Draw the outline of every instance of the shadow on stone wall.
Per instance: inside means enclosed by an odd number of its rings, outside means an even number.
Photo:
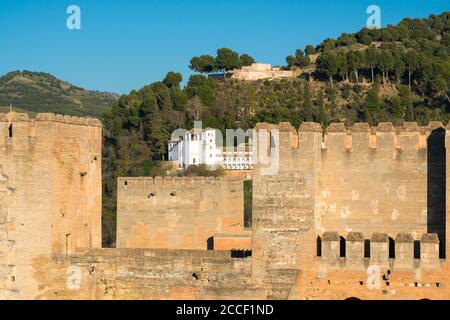
[[[446,207],[446,160],[445,137],[445,131],[442,127],[432,131],[432,132],[428,139],[427,144],[428,155],[427,159],[427,233],[437,233],[440,241],[440,257],[441,259],[445,258],[445,243]]]

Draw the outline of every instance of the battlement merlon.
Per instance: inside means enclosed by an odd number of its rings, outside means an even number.
[[[299,148],[302,150],[307,149],[307,140],[320,133],[323,140],[322,149],[327,150],[358,153],[368,153],[370,150],[375,151],[391,151],[392,149],[407,154],[420,151],[427,148],[427,140],[432,132],[440,128],[450,130],[450,125],[444,126],[440,121],[431,121],[428,126],[420,126],[415,122],[406,122],[401,126],[395,126],[390,122],[385,122],[381,123],[377,126],[372,127],[367,123],[357,123],[350,127],[346,127],[343,123],[332,123],[325,131],[319,123],[307,122],[302,123],[298,131],[289,123],[283,122],[278,125],[263,123],[256,124],[255,131],[259,132],[260,139],[264,129],[269,136],[271,130],[278,130],[280,137],[280,149],[286,149],[286,143],[289,136],[291,143],[287,145],[293,149]],[[293,139],[297,139],[298,143],[291,142]]]
[[[19,122],[54,122],[70,124],[77,125],[97,127],[102,127],[101,121],[99,119],[88,117],[81,117],[65,115],[50,113],[38,113],[34,119],[29,117],[28,113],[20,113],[13,112],[9,113],[0,113],[0,122],[6,122],[10,123]]]
[[[242,179],[238,176],[229,176],[207,177],[202,177],[198,176],[198,177],[134,177],[118,177],[118,187],[137,188],[141,188],[147,186],[166,186],[170,187],[183,186],[189,186],[194,187],[202,185],[212,185],[226,183],[237,183],[242,184]]]

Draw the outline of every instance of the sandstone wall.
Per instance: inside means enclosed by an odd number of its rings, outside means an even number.
[[[450,299],[450,288],[448,284],[450,265],[443,261],[438,269],[420,268],[420,263],[413,269],[395,269],[390,273],[382,269],[378,277],[372,278],[366,268],[349,267],[347,259],[340,259],[338,263],[332,266],[319,258],[314,259],[311,271],[301,272],[297,269],[271,269],[271,283],[262,285],[254,282],[251,273],[252,258],[232,258],[229,251],[181,250],[129,249],[100,249],[81,252],[69,255],[43,256],[36,257],[33,264],[35,277],[42,289],[35,299],[117,299],[121,300],[140,299],[217,299],[221,300],[286,299],[345,299],[354,297],[361,299]]]
[[[438,242],[424,247],[438,249],[433,253],[435,274],[446,277],[447,273],[439,261],[439,256],[443,257],[443,250],[446,246],[445,225],[447,220],[445,214],[445,156],[443,128],[442,123],[431,123],[426,127],[420,127],[415,123],[407,123],[402,127],[395,128],[389,123],[380,124],[377,128],[371,128],[366,124],[358,124],[348,129],[341,125],[331,125],[324,135],[319,124],[303,123],[298,132],[287,123],[278,125],[258,124],[256,131],[275,129],[279,131],[279,141],[266,135],[266,139],[279,144],[279,169],[275,175],[262,174],[263,165],[257,165],[254,176],[253,223],[254,230],[253,249],[253,281],[269,289],[276,296],[277,289],[283,287],[285,293],[291,284],[289,297],[308,298],[333,296],[327,293],[316,296],[314,289],[320,290],[313,279],[328,272],[328,263],[318,263],[318,239],[329,231],[335,232],[337,239],[332,245],[339,270],[333,270],[333,276],[328,282],[347,275],[353,264],[361,266],[364,273],[369,265],[381,266],[385,272],[393,272],[397,261],[396,274],[406,272],[398,269],[404,262],[405,248],[410,249],[410,245],[391,242],[400,234],[408,233],[413,242],[420,240],[429,233],[435,234]],[[340,249],[349,233],[363,233],[370,242],[371,257],[341,257]],[[410,259],[409,269],[412,274],[421,273],[427,263]],[[397,245],[399,249],[400,262],[389,258],[389,252]],[[276,283],[279,273],[290,274],[291,279],[281,283]],[[364,243],[349,248],[349,253],[364,250]],[[377,241],[377,233],[383,233],[388,242],[381,243]],[[380,296],[376,290],[372,296]],[[425,254],[424,261],[429,261]]]
[[[39,283],[44,289],[37,299],[120,299],[125,300],[138,299],[261,299],[265,297],[265,291],[257,288],[251,284],[251,259],[231,258],[230,251],[179,250],[118,249],[103,249],[99,250],[88,250],[84,252],[67,256],[44,256],[36,258],[35,264],[35,272]]]
[[[256,131],[279,129],[279,142],[275,135],[271,138],[273,146],[279,145],[279,172],[274,175],[261,174],[262,164],[257,165],[254,175],[253,192],[253,278],[255,282],[269,289],[271,298],[288,298],[286,294],[298,275],[298,270],[307,270],[314,259],[315,214],[314,207],[318,177],[316,173],[317,169],[322,135],[320,126],[316,124],[303,126],[298,134],[290,124],[283,123],[278,126],[263,124],[257,126]]]
[[[35,119],[29,119],[27,114],[8,113],[0,115],[0,273],[0,298],[29,298],[35,296],[40,290],[32,272],[33,258],[43,254],[63,254],[73,252],[76,247],[101,247],[101,125],[98,120],[47,114],[38,114]]]
[[[118,187],[117,247],[122,248],[188,249],[208,249],[208,243],[212,244],[213,236],[217,233],[238,234],[243,231],[243,212],[244,208],[243,191],[243,181],[238,177],[220,177],[216,178],[195,177],[191,178],[119,178]]]
[[[317,196],[316,206],[321,220],[321,233],[330,230],[346,233],[353,231],[366,233],[385,232],[394,239],[399,232],[411,232],[416,240],[420,238],[422,234],[427,232],[428,215],[427,190],[427,139],[430,133],[430,128],[419,128],[416,123],[407,124],[401,128],[395,128],[389,123],[385,123],[371,129],[367,124],[357,124],[348,130],[342,125],[331,125],[325,136],[320,170],[319,185],[320,191]]]
[[[449,157],[446,153],[450,129],[437,122],[422,128],[411,122],[396,128],[387,122],[371,129],[367,124],[357,124],[351,128],[332,124],[324,134],[319,124],[303,123],[297,132],[288,122],[277,125],[257,124],[256,131],[278,129],[278,136],[267,134],[263,139],[270,143],[263,152],[274,156],[270,145],[279,147],[278,170],[268,175],[264,164],[258,163],[253,176],[253,230],[243,230],[243,177],[197,178],[120,178],[118,182],[118,200],[117,249],[100,249],[101,175],[101,126],[96,120],[40,114],[33,121],[21,113],[0,116],[0,298],[77,299],[345,299],[351,297],[366,299],[450,299],[450,265],[444,257],[448,257],[449,221],[447,217]],[[243,250],[245,254],[237,259],[231,250]],[[227,251],[210,250],[214,245]]]

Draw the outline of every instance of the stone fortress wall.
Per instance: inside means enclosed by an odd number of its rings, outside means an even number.
[[[117,247],[122,248],[182,249],[197,249],[206,250],[212,246],[213,237],[218,234],[242,234],[244,213],[243,182],[239,177],[230,177],[226,177],[158,178],[119,178],[118,182],[117,241]]]
[[[48,114],[39,114],[31,120],[26,113],[0,114],[0,298],[31,298],[39,292],[39,286],[33,275],[34,258],[40,255],[61,254],[70,254],[78,247],[101,247],[101,145],[102,141],[101,124],[98,120]]]
[[[243,178],[120,178],[118,182],[118,249],[100,249],[101,187],[101,128],[96,121],[49,115],[39,115],[32,121],[22,114],[0,116],[1,149],[0,202],[0,264],[3,298],[57,299],[342,299],[353,297],[364,299],[450,299],[450,273],[448,235],[448,156],[445,150],[450,131],[437,122],[423,128],[412,122],[397,128],[386,122],[373,129],[366,124],[356,124],[351,129],[335,123],[324,132],[319,124],[305,122],[297,132],[288,122],[277,125],[258,124],[256,129],[279,129],[280,167],[275,176],[262,175],[259,165],[253,173],[253,202],[252,231],[243,229]]]
[[[448,229],[446,215],[446,175],[445,128],[439,123],[431,123],[426,128],[407,122],[403,127],[395,128],[389,123],[383,123],[374,129],[365,124],[357,124],[347,129],[341,124],[332,124],[324,134],[319,124],[303,123],[298,132],[288,123],[278,125],[258,124],[258,130],[275,128],[280,131],[280,170],[276,176],[261,176],[255,170],[253,204],[253,276],[263,286],[275,290],[279,285],[273,283],[279,273],[292,272],[290,298],[322,298],[345,299],[351,291],[360,298],[378,298],[385,299],[425,297],[424,291],[444,299],[449,293],[444,289],[448,271],[445,255]],[[382,276],[379,289],[368,290],[368,270],[378,270]]]

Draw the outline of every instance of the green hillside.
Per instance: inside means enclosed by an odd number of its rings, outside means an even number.
[[[42,112],[51,112],[79,116],[91,116],[100,118],[104,112],[109,111],[112,105],[117,99],[117,95],[109,93],[90,91],[77,87],[46,73],[25,71],[14,71],[0,77],[0,110],[4,112],[9,109],[10,104],[16,109],[25,111],[31,114]]]

